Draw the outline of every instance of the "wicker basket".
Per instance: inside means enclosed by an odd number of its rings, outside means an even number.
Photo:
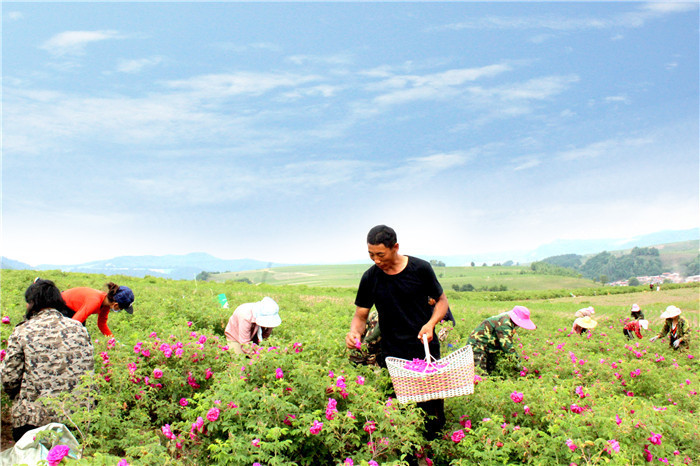
[[[426,337],[424,344],[426,355],[426,369],[431,368],[432,371],[419,372],[405,368],[411,361],[393,357],[386,357],[386,363],[399,403],[405,403],[411,401],[422,402],[434,399],[439,399],[474,394],[474,365],[472,347],[468,345],[436,361],[430,354]]]

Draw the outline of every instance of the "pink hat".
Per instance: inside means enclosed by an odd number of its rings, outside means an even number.
[[[530,311],[526,307],[522,306],[515,306],[508,314],[513,322],[520,327],[527,329],[535,329],[536,325],[530,320]]]

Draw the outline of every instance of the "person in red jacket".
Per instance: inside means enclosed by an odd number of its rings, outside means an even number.
[[[133,309],[134,295],[131,289],[125,286],[120,286],[114,283],[110,282],[106,284],[107,292],[97,290],[87,287],[79,287],[66,290],[62,292],[62,296],[68,307],[75,311],[75,313],[72,318],[82,323],[84,323],[91,314],[98,314],[98,319],[97,324],[100,331],[107,337],[113,337],[112,333],[107,324],[108,316],[110,311],[119,312],[123,310],[130,314],[133,314]]]
[[[648,321],[643,319],[639,320],[635,320],[625,323],[623,330],[623,334],[630,340],[632,340],[635,334],[640,340],[642,337],[641,329],[648,330]]]

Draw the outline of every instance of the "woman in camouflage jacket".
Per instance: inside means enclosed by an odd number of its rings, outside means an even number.
[[[44,406],[40,398],[55,396],[70,391],[80,383],[80,377],[84,374],[92,371],[94,366],[93,347],[87,331],[81,323],[64,316],[61,312],[67,308],[57,287],[50,280],[38,280],[25,291],[27,307],[24,321],[18,324],[9,338],[6,357],[0,366],[2,377],[2,388],[13,401],[12,412],[13,438],[17,442],[27,431],[58,420],[55,414]]]

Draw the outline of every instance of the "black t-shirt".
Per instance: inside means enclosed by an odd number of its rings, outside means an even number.
[[[356,306],[369,309],[374,305],[378,312],[380,329],[382,337],[382,350],[385,356],[392,356],[410,360],[414,358],[426,358],[423,344],[418,338],[419,331],[431,318],[433,309],[428,302],[429,296],[437,300],[443,294],[443,290],[428,262],[408,255],[408,262],[404,270],[395,275],[388,275],[375,265],[364,273],[359,285],[355,302]],[[431,353],[436,359],[440,356],[439,342],[435,333],[429,347]]]

